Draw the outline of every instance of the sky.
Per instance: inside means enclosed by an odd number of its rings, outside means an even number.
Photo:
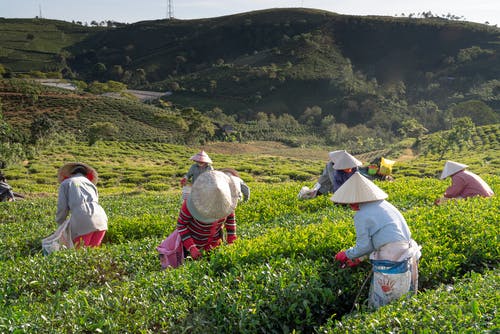
[[[216,17],[263,9],[276,8],[288,8],[299,7],[321,9],[340,14],[353,15],[362,15],[407,16],[412,13],[430,12],[438,16],[450,14],[468,21],[483,23],[500,26],[500,0],[170,0],[173,5],[173,17],[179,19],[192,19]],[[140,21],[162,19],[168,17],[168,0],[16,0],[0,0],[0,17],[11,18],[33,18],[41,14],[42,18],[63,20],[68,22],[77,21],[90,23],[94,21],[100,22],[109,20],[126,23],[132,23]]]

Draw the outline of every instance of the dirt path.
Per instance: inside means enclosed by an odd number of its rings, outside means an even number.
[[[412,160],[416,158],[416,156],[414,152],[411,148],[406,148],[403,152],[398,158],[397,160],[400,161],[405,161]]]
[[[328,160],[328,149],[314,148],[299,148],[289,147],[279,142],[263,141],[256,142],[234,143],[219,142],[206,144],[203,148],[210,154],[210,152],[222,154],[239,155],[247,155],[251,154],[262,155],[271,155],[295,158],[309,160]]]

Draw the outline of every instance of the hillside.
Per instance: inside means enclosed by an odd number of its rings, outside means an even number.
[[[10,51],[0,58],[0,62],[14,72],[30,69],[42,71],[59,70],[69,77],[85,80],[119,80],[132,87],[175,92],[168,100],[180,108],[193,107],[203,112],[219,107],[225,114],[233,115],[241,122],[255,119],[258,112],[276,115],[288,114],[300,121],[307,109],[316,106],[321,109],[321,119],[332,115],[337,122],[351,126],[362,124],[374,129],[378,127],[392,131],[401,126],[401,118],[407,115],[416,118],[432,131],[446,127],[439,122],[426,120],[420,113],[430,112],[421,103],[429,103],[440,112],[472,100],[480,102],[483,109],[497,122],[499,118],[500,61],[498,57],[500,29],[484,25],[433,18],[425,19],[350,16],[310,9],[273,9],[209,19],[144,21],[115,28],[83,27],[67,23],[42,20],[17,21],[1,20],[0,25],[5,49]],[[24,54],[49,52],[51,57],[64,53],[64,62],[47,61],[42,63]],[[58,31],[54,36],[36,32],[40,23]],[[20,56],[11,50],[19,50],[18,44],[23,46],[23,65],[14,61]],[[26,42],[26,33],[35,36],[30,43]]]

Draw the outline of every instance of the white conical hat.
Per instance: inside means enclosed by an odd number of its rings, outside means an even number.
[[[346,169],[357,167],[362,165],[361,161],[360,161],[346,151],[341,151],[334,156],[335,159],[333,168],[337,170],[341,170]]]
[[[459,163],[452,161],[447,161],[445,164],[444,168],[440,177],[440,179],[445,179],[445,178],[454,174],[468,167],[467,165]]]
[[[338,150],[334,151],[328,153],[330,154],[328,154],[331,161],[335,163],[338,158],[340,154],[340,153],[344,152],[348,153],[344,150]]]
[[[202,151],[201,151],[195,155],[194,155],[189,159],[198,162],[202,162],[211,164],[212,162],[212,161],[208,155],[203,149]]]
[[[356,171],[331,197],[331,201],[338,203],[343,203],[347,204],[368,202],[386,199],[388,195],[371,181]]]
[[[204,222],[213,222],[225,217],[235,210],[239,197],[239,190],[231,177],[220,171],[206,171],[199,175],[192,186],[191,192],[188,197],[186,204],[190,212],[195,219]]]

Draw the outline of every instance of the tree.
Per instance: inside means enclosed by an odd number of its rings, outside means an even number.
[[[422,135],[428,132],[428,130],[414,118],[404,120],[400,129],[398,130],[400,134],[404,137],[408,137],[415,138],[419,139]]]
[[[113,65],[113,66],[110,72],[111,78],[114,80],[121,80],[124,74],[124,71],[121,65]]]
[[[54,121],[45,114],[41,114],[35,118],[32,122],[30,126],[30,142],[35,145],[39,140],[48,135],[54,130],[55,126]]]
[[[175,59],[176,66],[175,70],[175,74],[179,73],[180,68],[183,64],[187,62],[187,60],[184,56],[180,55],[177,55]]]
[[[321,121],[322,110],[321,107],[317,106],[310,107],[312,108],[307,107],[299,119],[300,120],[302,124],[313,126],[319,125]]]
[[[3,116],[2,107],[2,103],[0,98],[0,142],[4,142],[8,141],[8,139],[12,131],[12,130],[9,124],[4,120]]]
[[[207,117],[200,112],[193,108],[184,108],[181,112],[182,117],[188,124],[188,132],[186,138],[187,142],[191,144],[196,143],[204,143],[208,138],[212,138],[215,133],[215,126],[208,117]]]
[[[292,130],[296,129],[300,127],[300,125],[294,117],[286,113],[279,116],[275,119],[270,122],[270,125],[276,128],[286,130]]]
[[[476,100],[471,100],[465,101],[452,106],[450,109],[454,117],[470,117],[473,122],[477,125],[481,125],[492,124],[499,122],[500,118],[495,112],[492,108],[482,101]]]
[[[321,124],[320,125],[322,130],[325,131],[334,124],[335,124],[336,121],[334,116],[332,115],[327,115],[321,120]]]
[[[98,76],[102,76],[107,70],[107,68],[105,64],[101,62],[99,62],[94,65],[93,70],[94,74]]]
[[[117,134],[119,130],[113,123],[109,122],[96,122],[91,125],[87,130],[87,134],[88,144],[90,146],[94,145],[98,140],[112,139]]]
[[[469,145],[474,129],[474,124],[469,117],[461,117],[453,120],[451,129],[447,131],[443,131],[436,134],[431,137],[426,149],[425,154],[429,153],[438,154],[440,160],[442,160],[445,154],[458,148],[460,150]]]

